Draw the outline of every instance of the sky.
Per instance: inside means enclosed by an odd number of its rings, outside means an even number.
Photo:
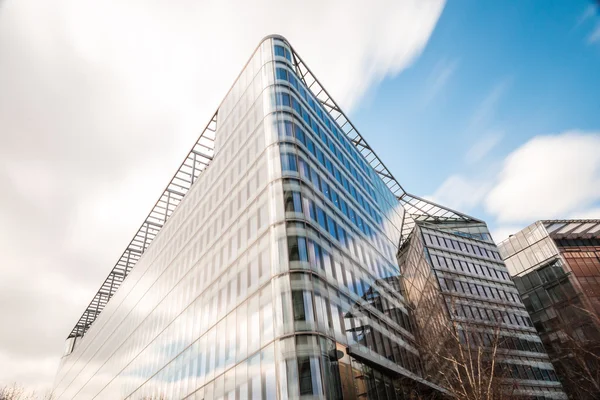
[[[600,217],[600,12],[587,0],[512,2],[445,2],[441,0],[366,1],[249,1],[69,0],[6,0],[0,4],[0,222],[0,383],[16,382],[41,391],[51,386],[66,336],[145,217],[261,38],[274,32],[285,35],[399,181],[412,194],[426,197],[487,221],[497,241],[541,218]]]
[[[600,72],[600,14],[591,1],[500,2],[447,2],[423,53],[409,68],[373,87],[351,114],[352,120],[407,191],[487,221],[496,241],[500,241],[537,220],[557,218],[600,218]]]

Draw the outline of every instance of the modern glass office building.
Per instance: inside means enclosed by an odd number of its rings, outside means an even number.
[[[545,220],[536,222],[508,238],[499,245],[500,254],[504,259],[535,325],[562,380],[566,391],[572,398],[583,399],[600,398],[600,314],[600,220]]]
[[[498,382],[506,386],[506,392],[517,398],[566,398],[548,356],[514,284],[485,224],[479,220],[439,206],[435,210],[429,202],[415,201],[409,194],[399,198],[409,214],[413,217],[415,226],[399,250],[399,263],[405,288],[406,298],[414,311],[417,328],[431,346],[456,346],[459,351],[470,351],[480,347],[487,348],[496,355]],[[425,365],[426,377],[436,382],[441,359],[437,358]],[[457,341],[447,339],[456,330]],[[471,372],[485,372],[485,370],[473,368]]]
[[[58,399],[276,399],[299,398],[356,399],[403,399],[412,391],[432,398],[446,391],[428,379],[417,344],[421,329],[429,326],[424,316],[413,312],[423,289],[403,254],[409,248],[427,277],[443,271],[428,253],[450,260],[452,252],[437,237],[466,245],[457,259],[504,273],[505,268],[482,222],[407,194],[389,172],[286,40],[272,35],[261,42],[190,153],[68,337],[53,391]],[[511,362],[537,368],[536,375],[523,380],[525,392],[560,399],[560,384],[555,383],[543,349],[511,353]],[[507,330],[534,342],[539,341],[517,296],[511,301],[480,297],[471,300],[482,308],[512,308]],[[447,281],[465,279],[514,292],[507,275],[485,276],[448,270]],[[470,225],[461,229],[435,223],[443,221]]]

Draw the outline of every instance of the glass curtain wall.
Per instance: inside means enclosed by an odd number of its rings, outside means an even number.
[[[276,36],[263,40],[218,109],[214,157],[84,337],[67,345],[70,353],[63,358],[56,377],[54,393],[57,399],[360,399],[404,399],[415,391],[432,399],[444,390],[427,380],[418,345],[419,336],[439,333],[444,320],[465,320],[484,326],[486,315],[501,315],[505,335],[511,338],[510,359],[524,394],[554,394],[561,391],[527,314],[484,225],[457,226],[419,224],[397,258],[404,213],[400,203],[306,85],[289,44]],[[449,312],[447,298],[457,297],[461,312]]]
[[[600,225],[599,220],[581,221],[539,221],[511,236],[500,244],[499,248],[537,331],[541,337],[568,394],[574,398],[589,399],[599,397],[596,372],[600,367],[600,359],[591,355],[600,351],[600,242],[597,232]]]
[[[497,335],[501,357],[497,361],[503,363],[505,374],[501,379],[508,379],[516,394],[527,397],[548,398],[565,398],[553,367],[515,286],[485,225],[475,223],[463,226],[455,223],[435,221],[427,222],[419,221],[412,235],[399,251],[399,259],[405,281],[407,297],[414,309],[419,331],[429,338],[440,338],[437,342],[443,343],[443,338],[448,335],[447,326],[454,326],[461,343],[489,347]],[[435,382],[440,364],[434,360],[425,365],[427,376]]]
[[[217,126],[214,157],[88,332],[61,362],[53,390],[57,399],[221,399],[351,398],[402,399],[404,389],[397,377],[405,377],[425,387],[415,341],[414,325],[399,288],[399,270],[395,256],[402,218],[401,206],[296,75],[289,47],[285,42],[270,38],[262,42],[217,111]]]
[[[286,296],[292,311],[284,316],[284,325],[293,338],[286,339],[286,353],[277,352],[280,377],[287,377],[288,387],[281,381],[281,396],[314,396],[332,399],[402,399],[411,386],[403,383],[403,378],[427,391],[433,386],[422,379],[422,369],[415,341],[414,323],[400,289],[399,269],[395,255],[400,236],[403,211],[398,202],[306,86],[295,70],[291,49],[283,41],[274,40],[275,84],[271,100],[276,110],[272,117],[272,126],[279,136],[287,239],[283,244],[287,250],[290,275],[280,277],[291,290]]]
[[[70,355],[63,359],[56,380],[54,393],[58,399],[141,399],[222,398],[237,393],[243,398],[277,398],[275,351],[281,348],[273,339],[283,334],[283,326],[276,323],[283,311],[282,294],[288,292],[290,286],[275,278],[284,265],[276,243],[286,235],[283,224],[283,196],[279,175],[279,151],[270,124],[264,124],[270,98],[268,89],[273,83],[272,44],[268,41],[262,43],[238,78],[218,110],[215,154],[212,162],[200,176],[147,251],[104,310]]]

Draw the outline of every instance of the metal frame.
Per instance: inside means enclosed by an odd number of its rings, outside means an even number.
[[[100,288],[91,301],[68,337],[82,337],[93,323],[128,275],[187,193],[198,177],[212,161],[214,153],[214,144],[217,125],[217,113],[215,113],[202,133],[144,221]]]
[[[595,238],[600,238],[600,219],[566,219],[562,220],[541,220],[541,222],[548,233],[549,236],[556,239],[571,239],[580,238],[584,239]],[[565,224],[551,231],[547,230],[554,224]],[[567,232],[561,232],[570,224],[573,225]]]
[[[482,223],[483,221],[408,193],[404,189],[362,136],[342,110],[325,89],[287,40],[279,35],[271,36],[282,41],[291,49],[293,63],[297,74],[312,93],[318,99],[351,142],[361,154],[402,205],[405,211],[403,216],[400,246],[407,240],[414,228],[416,221],[429,221],[433,222],[452,221],[470,223]]]

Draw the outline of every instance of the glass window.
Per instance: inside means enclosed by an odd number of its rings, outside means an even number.
[[[256,351],[260,346],[260,338],[261,332],[259,312],[259,298],[258,294],[252,297],[248,302],[248,329],[249,333],[248,348],[249,353]]]
[[[302,357],[298,357],[298,370],[300,391],[300,395],[313,395],[313,389],[310,360],[308,356],[304,356]]]
[[[286,80],[287,80],[287,70],[283,68],[277,68],[276,73],[277,79]]]
[[[237,308],[237,339],[236,348],[237,358],[238,362],[246,358],[247,352],[247,338],[248,334],[247,325],[247,303],[245,302]]]
[[[327,230],[327,228],[325,216],[324,212],[320,207],[316,206],[317,214],[317,221],[320,226],[324,229]]]
[[[238,400],[248,400],[247,364],[245,361],[236,366],[235,371],[236,398]]]
[[[308,261],[308,254],[306,244],[306,239],[302,237],[292,236],[288,237],[288,241],[289,261]]]
[[[292,212],[294,211],[294,207],[293,194],[291,191],[286,191],[284,194],[284,199],[285,211],[288,212]]]
[[[293,207],[295,212],[303,213],[302,212],[302,201],[300,193],[296,192],[293,192]]]
[[[248,360],[249,382],[249,391],[251,399],[261,399],[262,397],[261,377],[260,370],[260,354],[257,354]]]
[[[337,225],[334,220],[331,216],[327,214],[326,216],[327,224],[327,228],[330,235],[337,239],[338,239],[336,225]]]
[[[282,46],[276,45],[275,44],[274,49],[275,56],[285,57],[287,60],[291,62],[291,55],[289,51],[285,48]]]
[[[285,55],[285,51],[284,47],[277,45],[275,45],[274,48],[274,52],[276,56],[279,56],[284,57]]]
[[[275,371],[274,348],[273,343],[261,352],[261,361],[262,383],[262,400],[276,400],[276,376]]]
[[[293,154],[282,154],[281,156],[282,170],[287,171],[293,171],[298,172],[298,169],[296,161],[296,156]]]

